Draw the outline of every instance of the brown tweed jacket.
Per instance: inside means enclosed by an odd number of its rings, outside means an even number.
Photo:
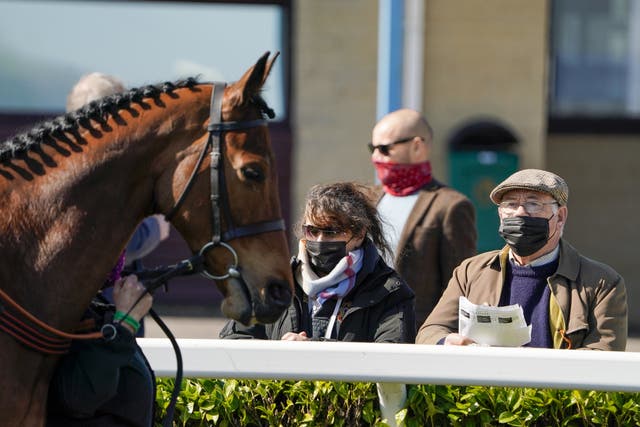
[[[394,267],[415,292],[416,321],[421,325],[438,301],[455,269],[461,261],[476,254],[476,246],[477,234],[475,220],[475,210],[470,200],[460,193],[434,179],[420,190],[416,203],[408,218],[400,237]],[[384,194],[382,187],[377,185],[374,190],[375,201],[379,201]]]

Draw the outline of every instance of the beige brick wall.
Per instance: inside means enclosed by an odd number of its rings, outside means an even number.
[[[640,229],[637,212],[640,212],[640,200],[638,186],[640,179],[640,168],[637,160],[640,156],[640,140],[637,136],[623,137],[596,135],[573,135],[569,136],[549,136],[547,158],[548,168],[565,178],[570,188],[569,203],[569,215],[564,237],[586,256],[609,264],[624,277],[629,295],[629,327],[640,332],[640,314],[634,308],[640,304],[640,293],[637,286],[640,281],[640,272],[638,268]]]
[[[433,162],[435,176],[448,181],[446,140],[455,129],[469,119],[477,117],[495,117],[512,127],[523,143],[518,148],[525,166],[543,167],[544,163],[544,142],[546,123],[546,59],[547,1],[521,0],[428,0],[425,9],[425,55],[424,110],[434,126],[437,136]],[[310,186],[319,182],[350,179],[372,182],[374,175],[365,146],[375,121],[376,109],[377,31],[377,2],[370,0],[298,0],[293,7],[294,90],[293,94],[294,152],[293,160],[292,209],[294,217],[298,215],[305,193]]]
[[[298,0],[293,4],[293,46],[294,52],[293,83],[293,131],[294,139],[292,197],[292,220],[297,220],[308,188],[317,183],[339,180],[371,181],[373,176],[366,144],[370,138],[370,130],[375,122],[377,65],[377,1],[367,0]]]
[[[430,0],[426,2],[425,41],[425,66],[424,109],[436,131],[438,145],[435,158],[436,173],[444,179],[449,175],[446,167],[447,151],[446,143],[452,132],[472,118],[497,118],[513,129],[521,141],[518,151],[525,167],[540,167],[544,165],[544,142],[546,126],[546,67],[547,1],[510,0]]]

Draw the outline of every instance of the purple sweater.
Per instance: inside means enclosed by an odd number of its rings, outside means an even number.
[[[549,318],[550,289],[547,283],[547,278],[555,273],[558,266],[557,258],[554,262],[535,267],[518,265],[512,261],[508,263],[505,282],[500,301],[500,306],[518,304],[523,308],[524,316],[527,323],[532,325],[532,331],[531,342],[525,345],[530,347],[553,348],[553,343],[550,331]]]

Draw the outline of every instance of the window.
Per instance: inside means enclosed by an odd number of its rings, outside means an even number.
[[[30,128],[35,122],[64,113],[67,93],[82,75],[95,71],[115,75],[131,87],[200,75],[202,81],[235,81],[266,51],[282,52],[264,88],[264,97],[276,113],[276,122],[270,125],[271,138],[278,164],[278,180],[283,218],[289,223],[290,207],[291,133],[288,115],[289,37],[291,0],[183,1],[64,1],[0,0],[0,128],[0,143],[21,130]],[[167,304],[197,305],[213,303],[219,294],[208,280],[191,276],[175,280],[181,285],[173,287],[171,293],[155,293],[154,301]],[[191,251],[179,237],[173,232],[167,243],[144,259],[148,268],[190,257]]]
[[[265,98],[280,120],[286,117],[285,74],[287,56],[284,33],[286,29],[284,8],[276,4],[242,4],[194,2],[111,1],[14,1],[0,1],[0,91],[0,113],[60,113],[64,111],[67,93],[82,75],[95,71],[116,75],[130,87],[199,75],[202,81],[234,81],[266,51],[280,51],[281,55],[265,87]]]
[[[640,119],[640,0],[556,0],[552,2],[551,33],[550,114],[552,119],[579,117],[589,119]]]

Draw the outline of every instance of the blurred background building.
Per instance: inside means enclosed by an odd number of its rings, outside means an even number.
[[[67,92],[80,76],[94,70],[116,75],[132,86],[201,74],[201,79],[233,81],[266,50],[283,53],[267,85],[266,98],[278,115],[270,129],[278,161],[284,216],[290,225],[298,216],[306,190],[313,184],[337,180],[374,181],[366,145],[376,119],[389,110],[405,106],[424,111],[435,129],[434,175],[470,196],[478,211],[479,251],[500,247],[495,207],[489,203],[488,194],[495,184],[518,168],[545,168],[565,177],[571,189],[566,237],[585,254],[615,267],[626,279],[631,307],[640,301],[640,271],[634,267],[640,251],[634,242],[640,241],[639,198],[640,158],[640,0],[377,0],[187,1],[0,1],[0,141],[44,118],[62,114]],[[205,300],[216,306],[220,295],[204,280],[184,279],[172,285],[171,292],[158,298],[168,304],[200,308]],[[187,251],[179,236],[175,232],[145,261],[147,265],[174,262]],[[640,313],[630,310],[630,332],[640,333]]]

